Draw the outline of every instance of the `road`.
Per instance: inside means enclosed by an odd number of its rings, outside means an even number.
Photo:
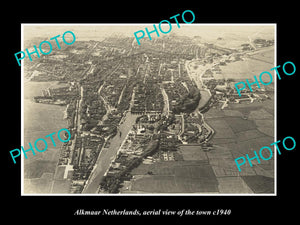
[[[167,116],[168,116],[170,111],[169,108],[169,101],[168,96],[165,90],[161,84],[161,90],[164,100],[164,104],[163,113]]]

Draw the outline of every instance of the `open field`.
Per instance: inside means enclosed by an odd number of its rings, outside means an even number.
[[[258,54],[251,56],[251,58],[246,57],[244,61],[241,61],[231,62],[226,65],[221,65],[220,68],[222,72],[220,73],[222,74],[214,74],[215,79],[230,79],[228,78],[239,80],[251,79],[253,80],[254,75],[258,77],[263,71],[268,71],[272,74],[273,78],[275,74],[274,71],[270,71],[270,69],[274,67],[274,49],[272,48],[269,53],[262,56],[262,54]],[[269,81],[269,77],[265,75],[266,76],[262,76],[262,78],[264,82],[268,82]]]
[[[29,194],[33,193],[35,194],[46,193],[50,193],[51,185],[53,177],[53,174],[51,173],[43,173],[42,177],[33,179],[24,179],[24,192],[25,194]]]
[[[240,142],[241,142],[252,139],[256,139],[262,136],[262,135],[263,134],[256,129],[252,129],[254,130],[249,130],[240,132],[236,134],[237,136],[237,141]]]
[[[183,159],[187,161],[192,160],[207,160],[207,158],[206,153],[202,151],[200,146],[193,146],[181,145],[178,152],[183,156]]]
[[[256,110],[258,110],[262,108],[267,109],[274,109],[274,96],[273,94],[275,93],[269,93],[269,95],[271,99],[266,100],[262,102],[254,101],[253,103],[249,104],[229,104],[229,107],[225,109],[237,110],[244,114],[244,113],[248,111],[249,112]],[[270,113],[273,114],[274,112],[274,110]]]
[[[232,129],[231,128],[230,124],[228,124],[228,122],[223,119],[225,118],[218,118],[216,119],[207,119],[206,121],[215,131],[214,139],[215,138],[235,138],[235,135]]]
[[[219,178],[252,176],[247,183],[236,178],[231,181],[238,183],[236,193],[246,192],[246,193],[269,193],[269,191],[261,190],[261,187],[256,188],[252,188],[253,185],[259,186],[261,182],[264,182],[265,177],[272,179],[274,178],[274,158],[267,161],[261,160],[260,164],[255,160],[252,161],[253,167],[248,164],[241,165],[241,172],[239,172],[234,160],[236,158],[249,154],[249,158],[254,156],[253,150],[258,151],[264,146],[268,146],[274,142],[274,101],[272,98],[263,102],[255,102],[252,104],[229,104],[229,107],[223,110],[215,108],[210,109],[205,115],[206,121],[216,132],[211,140],[214,145],[214,150],[206,153],[209,161],[219,182],[220,193],[224,193],[230,190],[230,185],[225,183],[229,179],[222,179]],[[268,158],[270,153],[266,151],[261,152],[265,158]],[[270,181],[267,185],[270,191],[271,182]],[[250,187],[251,191],[249,192],[249,188],[244,188],[245,185]],[[263,176],[263,178],[257,175]]]
[[[59,193],[57,194],[62,193],[62,194],[64,193],[68,193],[69,191],[70,186],[71,182],[72,181],[65,179],[67,180],[56,180],[54,181],[52,193]]]
[[[175,173],[175,169],[176,167],[193,166],[197,166],[203,164],[207,164],[207,162],[205,161],[199,160],[195,160],[193,161],[170,161],[158,162],[151,164],[141,164],[136,168],[132,170],[131,174],[136,175],[142,175],[148,172],[149,171],[153,172],[154,175],[174,175]]]
[[[270,145],[270,143],[273,143],[273,138],[265,136],[263,136],[261,137],[252,139],[244,140],[246,141],[232,143],[220,144],[221,146],[228,147],[231,151],[233,155],[236,159],[236,157],[244,156],[244,154],[253,154],[254,149],[255,150],[259,150],[261,147]]]
[[[224,120],[230,127],[234,133],[236,133],[253,129],[257,128],[256,127],[255,123],[251,120],[246,120],[239,117],[225,117]]]
[[[224,110],[220,110],[219,108],[213,108],[215,107],[211,108],[204,114],[205,121],[207,121],[207,119],[216,118],[220,118],[224,117],[225,113],[224,115]]]
[[[153,168],[153,166],[152,166],[153,164],[142,164],[144,163],[141,164],[137,167],[132,170],[131,173],[133,175],[146,175],[149,170],[150,172],[152,167]]]
[[[134,191],[141,191],[151,193],[163,193],[178,192],[175,181],[173,176],[146,176],[144,177],[136,180],[133,184],[131,190]]]
[[[65,107],[60,106],[36,103],[32,101],[33,96],[42,94],[42,89],[57,86],[61,86],[54,82],[26,82],[24,90],[24,143],[22,143],[25,149],[29,148],[29,142],[33,145],[36,139],[43,138],[47,135],[54,132],[58,132],[59,129],[66,127],[66,122],[63,118]],[[28,159],[24,159],[22,164],[24,167],[24,177],[26,181],[24,179],[24,193],[49,193],[55,169],[59,157],[60,147],[62,143],[58,140],[57,135],[53,136],[56,147],[53,146],[50,138],[46,138],[48,144],[48,148],[44,153],[36,152],[35,156],[28,152]],[[49,174],[53,174],[50,177]],[[32,178],[32,180],[28,179]]]
[[[238,193],[253,193],[253,192],[243,180],[241,177],[235,176],[237,177],[223,177],[217,178],[219,185],[219,189],[220,193],[230,194],[231,193],[235,194]]]
[[[225,143],[226,144],[214,144],[214,150],[207,152],[208,160],[209,158],[209,163],[212,167],[217,178],[226,177],[237,177],[243,175],[255,175],[255,171],[249,166],[247,165],[243,168],[242,172],[239,172],[236,166],[234,159],[234,155],[232,154],[232,150],[229,145]]]
[[[243,179],[252,190],[256,193],[274,193],[274,179],[268,177],[262,176],[246,176],[241,178],[243,178]]]
[[[274,161],[272,160],[268,163],[270,164],[263,163],[258,166],[255,167],[254,170],[257,176],[258,175],[268,177],[274,179]]]
[[[258,110],[251,111],[249,116],[248,119],[254,120],[256,119],[260,120],[264,120],[268,119],[269,120],[273,120],[273,114],[271,114],[264,109],[262,108]]]
[[[271,137],[275,136],[274,135],[274,124],[273,120],[256,120],[257,129],[261,132]]]
[[[24,178],[38,178],[42,177],[43,173],[51,173],[53,172],[53,168],[55,168],[56,164],[57,163],[53,161],[41,160],[37,160],[33,162],[30,162],[32,163],[26,165],[26,169],[24,171]],[[33,157],[35,157],[34,155]]]
[[[145,175],[140,177],[139,174],[132,184],[131,191],[140,191],[152,193],[183,193],[214,192],[218,192],[217,185],[217,181],[214,173],[211,167],[207,162],[201,161],[175,161],[170,163],[164,162],[160,162],[152,164],[148,167],[154,175]],[[132,174],[137,174],[137,172],[142,172],[144,173],[143,169],[139,169],[139,167],[146,167],[141,165],[133,171]]]
[[[236,110],[229,110],[227,109],[223,111],[224,115],[225,116],[240,117],[244,116],[243,115],[242,113]]]
[[[274,64],[274,48],[273,46],[271,47],[265,48],[261,50],[257,50],[259,51],[253,53],[252,55],[251,53],[251,57],[252,57],[258,60],[262,60],[271,63],[269,64]]]

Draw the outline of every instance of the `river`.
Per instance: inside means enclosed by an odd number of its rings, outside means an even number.
[[[95,194],[96,193],[100,183],[105,173],[109,167],[112,161],[115,157],[118,151],[121,144],[124,140],[130,130],[135,123],[136,119],[139,115],[133,114],[129,112],[127,112],[125,117],[122,121],[124,122],[119,126],[119,131],[120,131],[122,135],[117,134],[113,138],[109,140],[110,144],[108,148],[103,147],[99,155],[96,163],[96,167],[91,175],[89,180],[82,193],[87,194],[87,193],[91,193]]]
[[[201,110],[207,103],[210,100],[211,96],[209,89],[203,84],[202,77],[206,70],[212,68],[214,64],[208,64],[205,66],[199,66],[197,70],[195,70],[191,71],[191,67],[192,61],[187,61],[185,65],[188,75],[192,81],[193,80],[196,84],[197,86],[200,91],[201,97],[199,103],[197,107],[197,110]]]

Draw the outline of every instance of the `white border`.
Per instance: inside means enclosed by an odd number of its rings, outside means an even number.
[[[21,196],[86,196],[99,196],[97,197],[106,196],[217,196],[215,197],[224,196],[277,196],[277,151],[275,151],[275,145],[274,148],[274,186],[274,193],[266,194],[230,194],[212,194],[182,193],[171,193],[141,194],[24,194],[24,167],[23,163],[24,157],[21,153]],[[132,23],[128,24],[108,23],[100,23],[94,24],[86,23],[70,23],[66,24],[54,23],[21,23],[21,50],[25,49],[24,48],[24,26],[125,26],[135,26],[154,25],[150,23]],[[180,24],[180,26],[274,26],[274,68],[277,64],[277,23],[228,23],[224,24],[212,23],[194,23],[190,24]],[[25,143],[24,142],[24,60],[21,64],[21,144]],[[274,143],[277,139],[277,79],[274,79],[274,119]]]

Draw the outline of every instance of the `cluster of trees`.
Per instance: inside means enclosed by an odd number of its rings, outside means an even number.
[[[201,98],[201,96],[200,92],[197,88],[193,87],[189,92],[189,93],[185,95],[181,98],[176,106],[174,106],[173,111],[173,113],[178,114],[182,112],[185,113],[190,113],[194,111],[197,107]]]
[[[110,193],[118,193],[119,191],[120,185],[124,180],[129,179],[130,179],[131,176],[130,175],[131,170],[137,167],[142,162],[142,158],[136,158],[128,162],[128,164],[122,169],[119,172],[112,175],[106,176],[104,178],[100,184],[101,188]]]
[[[175,114],[172,114],[172,113],[168,116],[170,117],[162,116],[160,120],[161,121],[159,121],[156,129],[158,130],[156,131],[166,131],[168,130],[168,126],[174,123],[175,123]]]
[[[129,109],[130,103],[132,97],[133,89],[135,85],[135,83],[133,82],[127,82],[127,83],[123,92],[122,97],[122,98],[119,105],[117,107],[119,112],[124,112],[124,111]]]

